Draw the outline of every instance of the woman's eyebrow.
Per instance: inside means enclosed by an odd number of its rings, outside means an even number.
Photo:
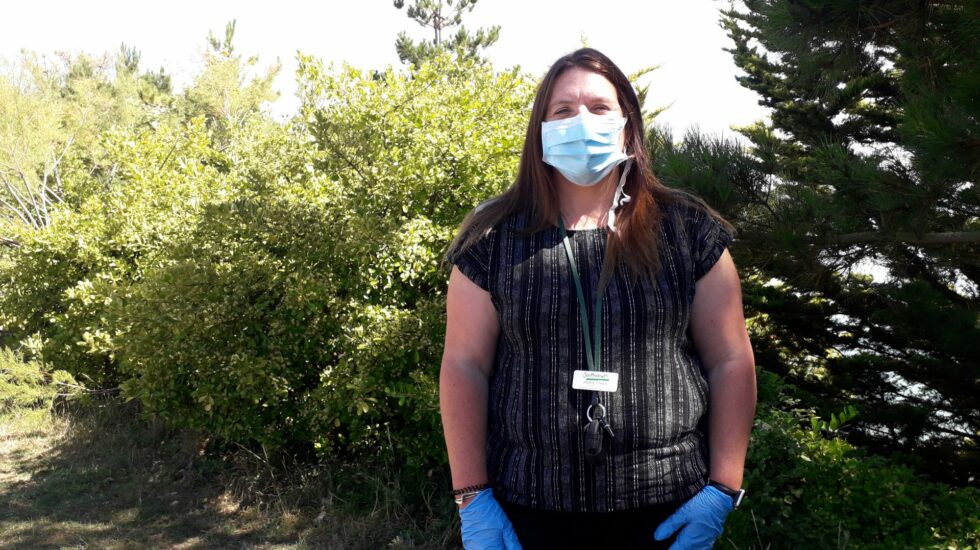
[[[595,96],[585,96],[581,98],[585,103],[605,102],[610,103],[615,103],[616,100],[606,96],[597,95]],[[576,103],[579,98],[562,97],[558,97],[551,100],[548,104],[549,108],[552,107],[563,104],[567,104]]]
[[[556,98],[551,100],[548,105],[551,106],[555,106],[561,104],[565,104],[572,103],[576,100],[570,98],[562,97],[560,98]]]

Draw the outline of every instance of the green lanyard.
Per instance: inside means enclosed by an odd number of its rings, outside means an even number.
[[[601,370],[601,356],[600,331],[602,300],[602,292],[596,288],[594,311],[594,335],[590,338],[587,307],[581,281],[563,219],[559,215],[559,225],[566,253],[570,264],[579,302],[580,318],[583,330],[587,363],[589,370],[596,371]]]
[[[595,296],[593,333],[590,339],[588,316],[585,297],[580,278],[565,225],[563,219],[559,215],[559,225],[564,246],[570,265],[576,288],[580,312],[580,319],[583,330],[587,363],[590,371],[601,371],[601,356],[600,332],[602,301],[602,289],[597,285]],[[615,436],[608,422],[605,418],[605,408],[600,404],[597,390],[591,392],[590,406],[584,412],[588,423],[584,428],[583,447],[586,460],[591,463],[600,461],[603,455],[603,433],[607,433],[611,439]]]

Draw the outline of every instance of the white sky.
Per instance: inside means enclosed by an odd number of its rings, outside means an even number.
[[[393,46],[398,31],[407,30],[415,39],[432,36],[392,5],[392,0],[360,0],[307,2],[287,0],[273,2],[209,0],[142,3],[134,0],[28,0],[6,3],[0,23],[0,57],[15,62],[22,48],[46,54],[62,51],[91,53],[116,52],[122,42],[140,49],[143,69],[157,70],[161,65],[171,74],[178,89],[187,84],[199,68],[209,31],[222,38],[226,21],[237,19],[235,49],[245,56],[258,55],[261,68],[278,60],[284,65],[276,84],[282,96],[271,109],[280,116],[294,112],[298,103],[294,95],[295,53],[299,51],[338,63],[344,61],[364,69],[400,64]],[[662,65],[648,77],[651,86],[647,108],[673,104],[657,121],[672,127],[677,139],[692,125],[708,133],[734,135],[728,128],[766,118],[766,109],[758,105],[758,97],[735,82],[736,68],[730,54],[721,50],[732,45],[719,24],[719,10],[728,8],[728,1],[700,0],[481,0],[464,20],[469,29],[497,24],[502,27],[499,41],[486,52],[497,67],[519,66],[540,77],[556,58],[580,46],[583,38],[618,64],[628,74],[646,66]]]

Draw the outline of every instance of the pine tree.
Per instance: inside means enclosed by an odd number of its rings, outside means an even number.
[[[170,76],[162,66],[157,73],[148,71],[139,76],[141,53],[137,48],[122,43],[116,58],[116,75],[118,79],[127,77],[136,81],[137,93],[141,101],[148,105],[163,106],[168,106],[173,99],[173,88]]]
[[[400,61],[418,66],[424,61],[442,52],[451,52],[460,59],[472,59],[483,61],[481,51],[498,41],[500,26],[494,26],[488,29],[479,28],[472,35],[462,24],[463,14],[472,11],[478,0],[415,0],[407,9],[407,16],[423,27],[433,29],[433,40],[413,40],[404,31],[399,34],[395,45]],[[446,39],[443,35],[443,31],[458,26],[456,34]],[[398,9],[404,8],[405,0],[394,0],[394,6]]]
[[[189,88],[184,91],[180,107],[187,118],[203,115],[212,133],[212,138],[222,145],[229,143],[231,134],[245,125],[248,120],[262,113],[264,105],[277,99],[279,94],[273,86],[281,66],[278,62],[266,68],[263,73],[252,74],[259,61],[257,56],[244,57],[234,49],[236,22],[232,20],[226,24],[224,38],[218,38],[209,32],[207,39],[210,48],[205,53],[203,71],[197,75]]]
[[[730,145],[690,136],[680,148],[663,136],[653,139],[661,176],[673,184],[695,188],[738,225],[740,233],[735,259],[746,276],[745,287],[759,365],[789,377],[812,396],[824,415],[854,403],[861,413],[852,440],[879,452],[902,455],[933,475],[962,483],[976,478],[980,461],[980,311],[980,197],[977,186],[980,147],[980,3],[968,0],[939,3],[922,1],[749,0],[724,12],[723,24],[736,46],[729,50],[744,73],[738,81],[761,95],[761,103],[771,109],[771,125],[760,122],[738,130],[752,141],[748,156]],[[860,267],[878,272],[879,281],[855,271]]]

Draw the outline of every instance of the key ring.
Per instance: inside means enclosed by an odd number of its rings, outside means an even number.
[[[604,406],[600,403],[595,403],[589,405],[586,412],[587,420],[592,423],[595,420],[600,420],[604,418],[606,410]],[[592,411],[593,407],[598,407],[599,414],[594,420],[592,416]]]

